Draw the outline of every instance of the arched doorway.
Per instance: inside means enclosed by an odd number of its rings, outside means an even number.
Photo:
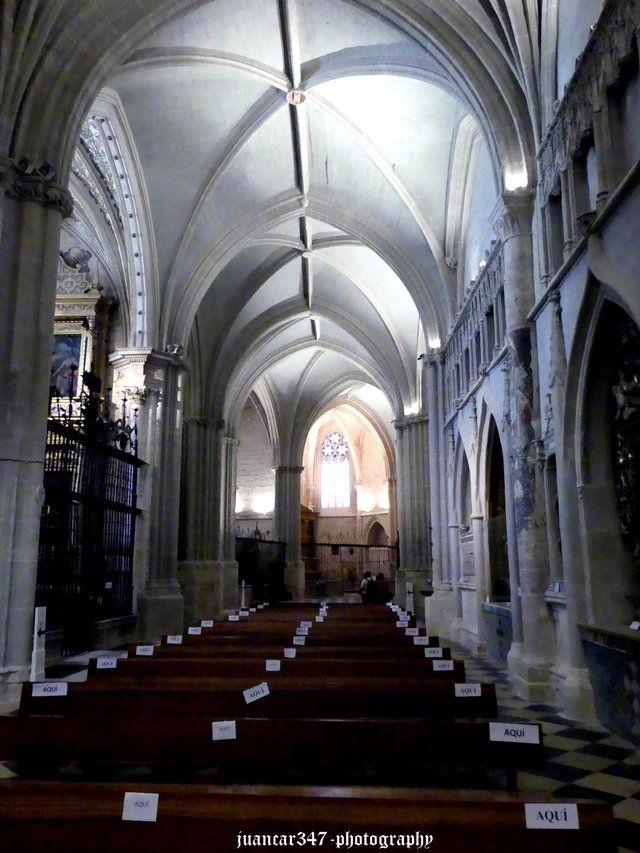
[[[486,515],[489,569],[489,584],[490,596],[493,601],[508,601],[510,597],[509,570],[507,547],[505,480],[502,448],[495,420],[491,418],[489,429],[486,483]]]

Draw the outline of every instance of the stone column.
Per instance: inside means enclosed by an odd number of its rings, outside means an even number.
[[[216,443],[219,462],[216,472],[219,478],[216,484],[215,494],[219,496],[220,513],[218,518],[217,533],[218,562],[215,568],[219,576],[222,589],[222,605],[224,611],[237,608],[239,604],[238,577],[238,566],[235,556],[235,521],[237,454],[238,441],[234,436],[224,433],[224,421],[219,422],[219,435]]]
[[[223,614],[224,575],[217,561],[216,513],[221,497],[215,490],[216,478],[213,469],[219,457],[215,450],[219,428],[213,419],[204,416],[196,417],[185,418],[183,430],[180,560],[178,566],[178,575],[184,600],[185,624],[198,624],[202,619],[219,618]]]
[[[414,604],[421,600],[420,591],[431,587],[432,576],[431,569],[431,548],[428,447],[428,418],[423,415],[416,415],[396,421],[398,472],[398,515],[400,558],[400,566],[396,576],[396,588],[395,601],[402,606],[406,605],[406,582],[413,582]]]
[[[28,176],[14,170],[4,158],[0,165],[0,348],[4,376],[2,422],[0,433],[0,631],[0,712],[16,707],[22,681],[29,679],[37,570],[41,507],[44,499],[43,478],[59,245],[61,220],[72,212],[72,200],[66,190],[36,175]]]
[[[430,598],[428,606],[430,615],[429,629],[434,633],[446,633],[453,614],[453,598],[449,564],[445,557],[448,547],[448,532],[445,527],[446,509],[446,482],[443,464],[445,459],[444,446],[444,368],[442,352],[424,357],[423,368],[426,375],[426,400],[428,416],[428,447],[432,549],[431,558],[433,594]]]
[[[560,534],[562,545],[562,569],[564,582],[567,619],[566,634],[559,646],[564,651],[566,660],[559,660],[559,676],[561,680],[559,691],[564,711],[571,718],[589,721],[596,721],[595,704],[587,665],[577,625],[586,610],[582,563],[581,559],[580,514],[579,500],[581,496],[576,480],[575,442],[571,438],[565,442],[564,406],[567,370],[560,295],[556,293],[550,296],[552,315],[550,349],[549,378],[550,426],[553,430],[556,448],[556,464]]]
[[[455,468],[455,458],[456,444],[454,427],[453,423],[449,423],[445,429],[446,471],[446,495],[447,507],[446,511],[448,542],[448,553],[453,600],[452,605],[451,619],[446,634],[454,640],[459,640],[463,629],[462,608],[462,592],[460,588],[461,573],[460,554],[460,520],[458,516],[456,507]]]
[[[166,633],[182,633],[184,606],[177,573],[181,464],[183,388],[185,364],[181,356],[171,351],[177,349],[171,346],[166,353],[151,352],[145,364],[146,386],[149,390],[145,415],[144,453],[150,467],[151,487],[148,494],[148,569],[145,587],[138,596],[139,629],[142,637],[149,642]]]
[[[536,356],[533,330],[526,317],[533,306],[534,294],[532,251],[532,194],[526,191],[503,193],[492,215],[493,227],[503,246],[506,335],[511,357],[510,386],[510,420],[511,476],[513,480],[513,511],[516,531],[520,589],[511,589],[511,597],[519,595],[522,612],[523,644],[513,642],[508,657],[509,672],[519,694],[532,701],[550,701],[554,697],[550,677],[550,667],[554,658],[554,636],[552,623],[545,599],[549,573],[542,473],[537,456],[540,427],[539,401],[535,398],[536,380]]]
[[[301,557],[300,514],[301,488],[301,475],[304,467],[296,466],[276,466],[274,470],[275,476],[275,497],[274,522],[276,533],[276,538],[287,543],[287,551],[285,571],[285,585],[295,601],[300,600],[305,596],[305,567]]]

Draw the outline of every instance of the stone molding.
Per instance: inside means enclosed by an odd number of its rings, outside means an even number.
[[[560,179],[560,172],[567,168],[568,160],[583,146],[585,139],[591,139],[595,112],[599,110],[608,88],[618,81],[622,68],[632,55],[633,43],[638,31],[638,13],[637,4],[628,0],[610,0],[605,4],[588,43],[579,58],[575,72],[566,89],[539,149],[539,197],[542,204],[552,194]]]

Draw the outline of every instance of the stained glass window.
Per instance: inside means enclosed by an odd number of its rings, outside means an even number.
[[[349,448],[344,436],[339,432],[335,431],[328,434],[322,443],[321,452],[321,504],[323,508],[346,508],[350,506],[350,473]]]

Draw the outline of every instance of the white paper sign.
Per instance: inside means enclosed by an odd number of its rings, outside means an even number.
[[[403,619],[396,622],[396,627],[401,628],[407,628],[409,625],[409,621],[405,619]]]
[[[520,742],[536,744],[540,743],[540,729],[535,725],[489,722],[489,737],[491,741],[504,742]]]
[[[249,616],[249,610],[240,610],[239,614],[241,617],[245,617]]]
[[[413,638],[413,644],[419,646],[429,646],[429,636],[417,636]]]
[[[324,616],[322,615],[320,615],[315,617],[315,621],[318,622],[324,622]]]
[[[154,652],[154,645],[150,645],[136,645],[136,655],[141,656],[153,656]]]
[[[309,631],[310,630],[306,627],[297,627],[296,630],[296,635],[299,636],[307,636]]]
[[[300,623],[300,627],[303,628],[311,628],[313,624],[312,622],[307,620],[308,621],[301,621]]]
[[[281,661],[276,659],[266,659],[266,671],[273,672],[281,670]]]
[[[117,666],[117,658],[113,657],[98,657],[96,661],[96,669],[115,669]]]
[[[68,693],[68,682],[41,682],[32,684],[32,697],[58,696],[66,696]]]
[[[628,627],[632,630],[640,630],[640,621],[633,621]]]
[[[526,829],[579,829],[578,806],[574,803],[563,804],[554,802],[555,803],[524,803]]]
[[[201,627],[189,627],[188,630],[188,634],[194,636],[200,636],[202,632],[202,631]]]
[[[167,645],[178,645],[182,644],[183,640],[182,635],[167,635],[166,639]]]
[[[214,626],[214,620],[212,619],[205,619],[201,620],[201,627],[206,628],[210,628]]]
[[[235,614],[232,614],[228,616],[228,621],[233,622],[240,621],[240,619],[239,615]]]
[[[257,612],[257,608],[255,607],[250,607],[249,609],[250,613],[253,613]]]
[[[448,671],[453,671],[454,667],[454,662],[451,660],[433,660],[433,672]]]
[[[133,821],[156,822],[157,816],[159,797],[159,793],[149,793],[127,792],[124,795],[122,818],[123,821]]]
[[[267,683],[264,682],[256,686],[243,691],[243,695],[247,704],[255,701],[269,695],[269,689]]]
[[[441,647],[429,647],[424,649],[424,656],[427,658],[437,658],[439,659],[443,657],[443,651]]]
[[[455,685],[455,696],[459,698],[466,697],[477,697],[482,695],[481,683],[469,683],[459,684],[459,683]]]
[[[293,644],[301,646],[305,645],[306,637],[304,636],[296,636],[294,637],[293,638]]]
[[[284,657],[288,659],[292,659],[296,657],[297,651],[295,648],[285,648],[284,651]]]
[[[418,636],[419,630],[417,627],[409,627],[405,629],[405,635],[408,636]]]
[[[258,604],[257,607],[258,610],[264,609],[265,604]]]
[[[229,740],[236,739],[236,721],[216,721],[212,723],[212,738],[214,741],[219,740]]]

